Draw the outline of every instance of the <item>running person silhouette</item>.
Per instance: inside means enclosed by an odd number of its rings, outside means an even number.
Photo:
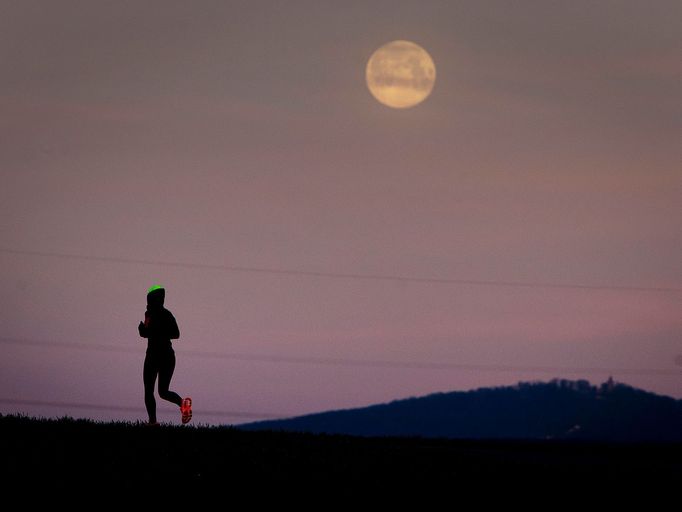
[[[149,288],[147,295],[147,308],[145,314],[145,321],[139,323],[138,330],[141,337],[148,339],[146,354],[143,373],[145,405],[149,418],[149,425],[158,425],[156,415],[156,403],[154,395],[155,383],[158,375],[158,391],[161,398],[180,406],[182,423],[188,423],[192,417],[191,398],[187,397],[183,399],[176,393],[168,389],[174,370],[176,361],[171,339],[179,339],[179,331],[176,320],[170,311],[164,308],[165,290],[162,286],[156,285]]]

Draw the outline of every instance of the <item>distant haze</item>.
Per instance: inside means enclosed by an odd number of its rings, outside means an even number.
[[[166,305],[179,321],[178,363],[171,389],[194,398],[196,423],[232,423],[366,405],[409,396],[558,377],[604,382],[608,376],[647,390],[682,398],[682,167],[682,3],[678,1],[466,2],[71,1],[27,1],[4,3],[0,11],[0,396],[0,412],[83,416],[99,419],[145,419],[142,384],[143,341],[137,334],[149,285],[166,286]],[[397,39],[413,41],[431,54],[438,71],[437,83],[427,101],[405,110],[387,108],[372,97],[365,84],[365,66],[374,49]],[[162,420],[180,422],[175,408],[158,400]]]

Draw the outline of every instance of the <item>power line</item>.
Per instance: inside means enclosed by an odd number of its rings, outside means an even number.
[[[372,359],[368,360],[333,358],[298,357],[248,354],[234,354],[213,352],[186,351],[182,354],[198,357],[222,358],[246,361],[341,366],[350,366],[376,368],[412,369],[427,370],[455,370],[497,372],[518,372],[555,374],[562,372],[580,374],[607,373],[611,374],[630,375],[682,376],[682,370],[620,368],[588,367],[582,368],[559,366],[524,366],[506,365],[423,362],[403,362]]]
[[[104,410],[142,413],[147,411],[144,408],[138,407],[106,405],[76,402],[66,402],[18,399],[0,398],[0,403],[12,405],[29,406],[37,406],[58,407],[64,409],[73,409]],[[269,419],[287,417],[287,415],[277,415],[269,413],[234,411],[228,411],[206,410],[201,409],[199,414],[207,416],[214,416],[237,417]],[[171,413],[171,411],[160,409],[159,413]]]
[[[115,352],[134,353],[138,354],[144,351],[144,347],[136,348],[116,345],[96,344],[83,343],[39,340],[25,339],[6,337],[0,337],[0,343],[5,344],[10,344],[32,346],[40,346],[50,348],[60,348],[95,351]]]
[[[104,256],[98,256],[69,253],[22,250],[6,248],[0,248],[0,252],[19,255],[48,257],[117,263],[148,265],[211,270],[305,277],[345,279],[383,281],[484,286],[527,288],[560,289],[617,291],[642,292],[682,292],[681,287],[629,286],[577,284],[568,284],[544,282],[527,282],[519,281],[437,278],[383,274],[371,274],[307,271],[305,270],[214,264],[192,263]]]
[[[560,373],[583,374],[636,375],[654,376],[682,377],[682,369],[625,368],[603,367],[532,366],[489,364],[473,364],[438,362],[408,362],[374,359],[328,358],[300,356],[289,356],[247,353],[235,353],[193,350],[176,350],[184,356],[213,359],[224,359],[253,362],[261,362],[279,364],[292,364],[379,368],[430,370],[454,370],[505,373],[513,372],[555,374]],[[36,340],[0,337],[0,343],[17,345],[84,350],[135,353],[141,353],[143,348],[135,348],[112,345]]]

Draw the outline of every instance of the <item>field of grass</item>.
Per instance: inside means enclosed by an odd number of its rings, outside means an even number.
[[[266,493],[278,488],[334,491],[338,496],[368,490],[391,493],[394,497],[409,490],[429,490],[437,492],[499,492],[503,489],[529,490],[556,489],[649,489],[662,493],[676,494],[682,481],[682,444],[617,444],[546,441],[478,441],[410,438],[368,438],[273,432],[247,432],[233,428],[165,426],[153,428],[132,423],[102,423],[64,418],[60,420],[40,420],[17,416],[0,416],[0,431],[4,446],[2,457],[2,482],[7,486],[29,486],[42,491],[73,488],[94,489],[141,490],[150,488],[228,491],[234,493],[256,488]]]

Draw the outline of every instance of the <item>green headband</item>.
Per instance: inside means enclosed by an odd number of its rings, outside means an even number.
[[[162,290],[164,289],[162,285],[152,285],[148,290],[148,294],[152,292],[160,289]]]

